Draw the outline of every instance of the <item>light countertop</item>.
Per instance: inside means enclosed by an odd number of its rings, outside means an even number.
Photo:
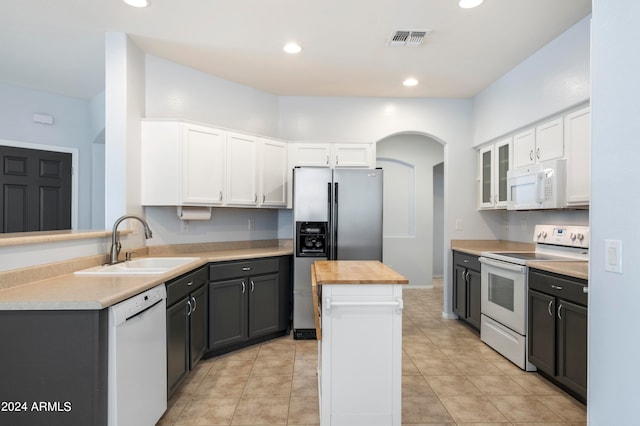
[[[408,284],[409,281],[403,276],[379,261],[367,261],[354,260],[350,261],[318,261],[314,262],[315,272],[315,277],[317,285],[330,284]]]
[[[293,251],[291,246],[276,246],[270,247],[220,250],[203,252],[167,253],[166,256],[175,257],[197,257],[198,259],[163,274],[153,275],[84,275],[66,274],[0,290],[0,310],[90,310],[103,309],[131,297],[144,291],[211,262],[291,255]]]
[[[457,251],[477,256],[480,256],[482,252],[490,251],[493,252],[510,252],[535,251],[535,243],[525,243],[501,240],[451,240],[451,249]],[[588,280],[588,261],[532,261],[527,264],[530,267],[567,276]]]

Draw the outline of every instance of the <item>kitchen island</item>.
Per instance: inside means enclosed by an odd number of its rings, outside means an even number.
[[[379,261],[317,261],[311,266],[312,286],[318,342],[318,377],[321,426],[350,425],[401,425],[402,327],[402,285],[408,284],[408,280]]]

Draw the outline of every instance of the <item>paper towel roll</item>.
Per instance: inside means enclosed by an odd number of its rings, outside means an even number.
[[[209,220],[211,217],[211,207],[187,207],[177,206],[177,213],[178,217],[182,220]]]

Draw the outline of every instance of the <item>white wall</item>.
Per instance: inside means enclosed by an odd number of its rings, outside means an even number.
[[[180,118],[272,137],[278,137],[278,124],[279,116],[277,96],[204,73],[152,55],[146,55],[146,118]]]
[[[91,110],[89,101],[31,89],[0,83],[0,139],[35,144],[78,149],[78,208],[77,225],[79,229],[92,229],[91,217],[92,207],[91,195],[92,185],[91,163],[92,159],[92,140],[90,130],[90,114]],[[53,125],[34,123],[32,117],[34,113],[50,114],[54,119]]]
[[[376,145],[377,165],[385,170],[384,177],[384,226],[383,261],[388,265],[409,279],[411,286],[432,286],[434,252],[434,214],[433,171],[434,165],[443,162],[444,152],[442,144],[424,136],[412,134],[400,134],[391,136],[380,141]],[[436,249],[440,254],[444,241],[440,240],[441,245]],[[443,217],[438,228],[443,229]]]
[[[444,244],[444,206],[445,202],[444,193],[444,163],[440,163],[433,167],[433,254],[433,277],[443,277],[444,273],[444,257],[441,249]]]
[[[590,16],[583,19],[492,84],[473,99],[474,110],[473,115],[473,136],[474,146],[487,142],[588,100],[590,77],[589,67],[590,31]]]
[[[640,2],[629,0],[613,2],[604,0],[593,0],[592,52],[592,91],[591,236],[589,286],[589,319],[588,424],[593,425],[638,425],[638,404],[640,397],[640,372],[638,365],[640,350],[640,320],[638,314],[638,302],[640,298],[640,253],[638,219],[640,208],[637,185],[640,180],[640,145],[637,138],[640,133],[640,108],[638,102],[640,95],[640,57],[636,54],[640,48]],[[622,240],[622,274],[604,271],[605,239]]]

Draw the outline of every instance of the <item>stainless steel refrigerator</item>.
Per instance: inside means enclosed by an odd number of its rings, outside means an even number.
[[[383,180],[383,169],[338,169],[299,167],[293,170],[294,279],[293,318],[294,339],[315,338],[315,327],[311,289],[311,264],[317,260],[382,260]]]

